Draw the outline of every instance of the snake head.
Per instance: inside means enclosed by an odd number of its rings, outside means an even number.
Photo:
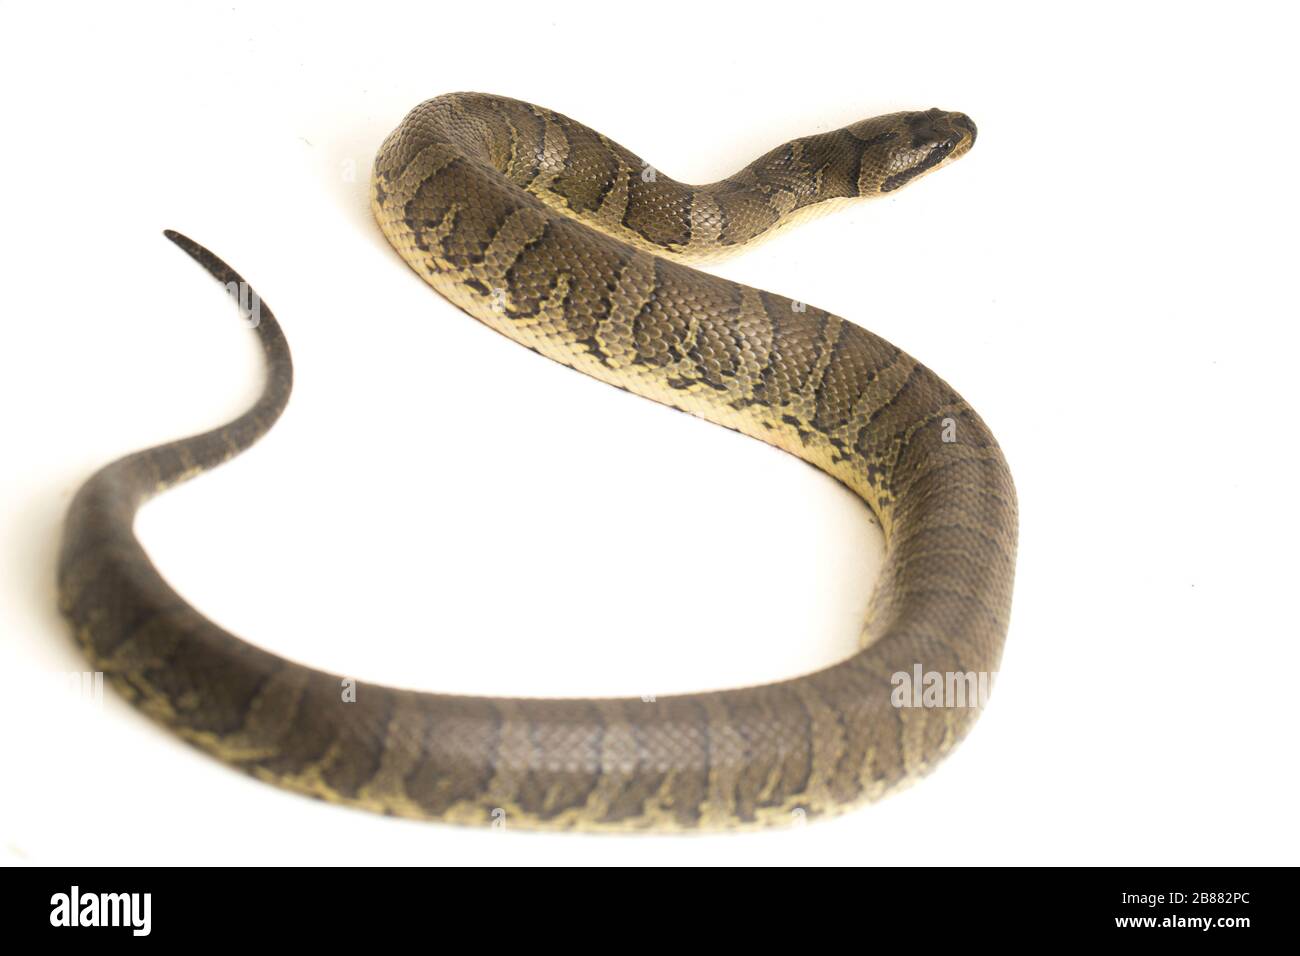
[[[914,179],[943,166],[964,155],[974,144],[978,130],[972,120],[963,113],[931,109],[926,111],[904,112],[873,118],[849,127],[851,134],[866,141],[858,186],[860,196],[892,192]]]

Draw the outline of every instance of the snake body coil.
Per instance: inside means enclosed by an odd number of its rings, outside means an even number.
[[[992,435],[972,409],[928,368],[864,329],[813,307],[696,271],[674,260],[724,255],[826,202],[887,193],[965,153],[976,129],[964,115],[935,110],[888,115],[784,144],[724,181],[698,188],[672,181],[618,145],[566,117],[522,102],[479,94],[453,94],[417,106],[383,144],[374,166],[371,206],[383,232],[409,265],[455,305],[514,340],[591,376],[775,444],[841,480],[868,502],[883,527],[888,549],[856,655],[817,672],[774,684],[657,699],[506,699],[450,696],[363,685],[345,702],[340,678],[293,663],[249,645],[202,617],[165,583],[134,536],[134,514],[149,496],[238,454],[267,431],[287,403],[292,375],[287,344],[264,302],[257,330],[268,361],[267,386],[252,409],[223,428],[131,455],[100,470],[78,493],[68,514],[59,568],[60,604],[90,658],[132,702],[191,742],[260,779],[310,795],[401,816],[487,824],[504,812],[511,826],[600,829],[745,828],[834,812],[881,796],[929,769],[963,737],[978,712],[970,706],[895,707],[897,673],[990,674],[999,662],[1010,607],[1016,534],[1015,495],[1009,471]],[[168,234],[222,282],[242,282],[228,266],[187,238]]]

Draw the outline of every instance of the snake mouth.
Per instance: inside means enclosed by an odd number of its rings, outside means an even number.
[[[971,148],[975,143],[978,133],[976,125],[965,113],[952,113],[950,116],[952,125],[958,130],[963,131],[966,135],[962,137],[962,141],[954,150],[955,155],[960,155]]]
[[[947,127],[948,135],[934,147],[934,153],[938,154],[929,168],[959,158],[973,147],[978,133],[975,123],[965,113],[951,112],[942,114],[942,124]]]
[[[977,127],[969,117],[961,113],[953,113],[951,117],[952,130],[956,139],[944,160],[949,161],[957,159],[966,154],[974,146],[978,133]]]

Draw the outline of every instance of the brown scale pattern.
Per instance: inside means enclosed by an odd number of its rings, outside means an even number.
[[[339,678],[277,658],[207,622],[168,587],[132,534],[134,512],[146,498],[236,455],[270,428],[287,401],[293,373],[283,335],[265,302],[257,331],[269,363],[266,389],[254,408],[222,429],[130,456],[99,471],[79,492],[69,510],[59,568],[61,605],[92,662],[136,705],[200,747],[254,776],[312,796],[396,815],[489,824],[503,811],[508,825],[594,829],[710,829],[772,825],[834,812],[884,795],[927,771],[961,739],[977,715],[972,707],[898,708],[890,701],[895,673],[993,671],[998,665],[1010,607],[1016,534],[1015,492],[998,446],[979,417],[936,375],[885,341],[825,311],[696,271],[679,260],[721,255],[790,221],[791,214],[819,203],[885,193],[962,155],[974,141],[975,127],[964,115],[937,111],[891,114],[781,145],[727,180],[697,188],[653,171],[633,153],[558,113],[502,97],[453,93],[415,108],[380,148],[375,165],[371,203],[382,230],[410,266],[458,307],[521,343],[599,379],[768,441],[820,467],[857,491],[880,518],[888,546],[857,654],[828,668],[774,684],[641,701],[469,698],[364,685],[345,703]],[[242,281],[227,265],[189,239],[169,235],[222,282]]]

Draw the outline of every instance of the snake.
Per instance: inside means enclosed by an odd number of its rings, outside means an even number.
[[[157,570],[133,531],[137,510],[153,496],[240,454],[269,430],[288,402],[294,372],[285,335],[269,306],[253,291],[253,326],[264,355],[265,385],[249,409],[222,427],[125,456],[95,472],[72,496],[56,568],[60,608],[87,658],[129,702],[191,744],[257,779],[312,797],[399,817],[550,830],[671,831],[755,829],[832,815],[877,800],[924,776],[965,737],[983,708],[941,697],[909,700],[901,675],[992,675],[1001,659],[1010,614],[1018,520],[1010,469],[988,426],[948,384],[911,356],[860,326],[810,304],[727,280],[686,264],[722,258],[807,216],[855,199],[885,196],[968,153],[977,130],[967,115],[935,109],[892,113],[786,142],[724,180],[700,186],[677,182],[609,138],[559,113],[500,95],[456,92],[415,106],[377,150],[370,185],[370,206],[381,231],[405,263],[447,300],[482,323],[548,358],[612,385],[759,439],[829,474],[861,497],[882,528],[886,549],[854,654],[825,667],[773,683],[643,699],[461,696],[367,683],[284,659],[230,633],[194,609]],[[250,290],[242,276],[205,247],[169,229],[165,234],[229,290]],[[475,379],[483,390],[511,388],[485,371]],[[708,532],[697,527],[688,533],[708,548]]]

